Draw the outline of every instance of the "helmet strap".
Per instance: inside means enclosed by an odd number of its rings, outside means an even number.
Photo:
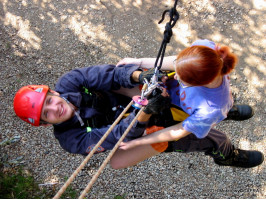
[[[63,99],[68,103],[68,106],[69,104],[71,108],[74,112],[74,113],[78,119],[82,127],[83,125],[84,127],[84,123],[82,119],[79,114],[79,110],[77,111],[75,110],[73,106],[65,97],[60,97]]]

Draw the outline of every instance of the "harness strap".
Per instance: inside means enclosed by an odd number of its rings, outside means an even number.
[[[82,99],[83,103],[84,102],[87,107],[95,109],[98,113],[86,120],[86,126],[93,128],[100,127],[104,125],[112,124],[114,122],[118,104],[115,97],[109,93],[107,92],[89,90],[89,89],[83,86]]]

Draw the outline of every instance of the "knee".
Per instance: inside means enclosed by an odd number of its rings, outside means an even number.
[[[126,167],[122,165],[124,164],[121,163],[121,160],[117,160],[112,158],[110,161],[110,164],[111,168],[116,170],[121,169]]]

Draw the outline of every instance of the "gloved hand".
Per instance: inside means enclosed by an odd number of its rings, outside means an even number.
[[[165,89],[164,90],[161,94],[157,92],[156,93],[155,95],[150,98],[148,104],[143,111],[147,114],[158,114],[164,110],[165,109],[170,107],[171,103],[171,99]]]
[[[141,72],[139,76],[139,82],[142,84],[144,84],[144,78],[146,78],[149,82],[150,80],[154,74],[155,69],[153,68],[151,69],[150,69],[146,71]],[[159,82],[160,80],[161,82],[163,77],[167,77],[167,74],[164,72],[160,70],[159,71],[158,78]]]

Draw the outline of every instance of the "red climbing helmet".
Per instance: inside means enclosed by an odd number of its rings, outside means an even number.
[[[19,89],[14,98],[14,108],[15,112],[18,117],[34,126],[38,126],[40,125],[40,121],[42,108],[46,95],[50,88],[46,85],[29,85],[23,87]]]

